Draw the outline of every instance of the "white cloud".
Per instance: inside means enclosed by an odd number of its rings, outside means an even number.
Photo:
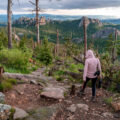
[[[109,16],[113,16],[117,18],[120,18],[120,7],[107,7],[109,8],[104,8],[90,9],[46,9],[44,13],[45,14],[61,15],[73,15],[71,16],[76,15],[84,15],[82,16],[87,15],[102,15]],[[22,10],[20,11],[14,11],[13,9],[13,14],[31,14],[33,9],[32,7],[25,7],[20,9]],[[6,14],[7,12],[6,10],[2,9],[0,9],[0,14]]]
[[[119,15],[120,9],[120,7],[115,8],[117,7],[108,7],[110,8],[106,8],[92,9],[70,9],[72,10],[68,9],[55,9],[57,10],[53,9],[49,9],[45,12],[48,14],[61,15],[101,15],[110,16],[114,16],[118,18],[120,18],[120,13]]]
[[[6,14],[8,12],[5,10],[0,9],[0,14]]]

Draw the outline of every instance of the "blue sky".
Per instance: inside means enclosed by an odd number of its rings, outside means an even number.
[[[40,0],[39,4],[41,8],[45,10],[44,14],[45,13],[47,14],[68,15],[99,15],[114,16],[120,18],[120,0]],[[16,14],[26,14],[31,13],[31,10],[34,9],[34,6],[29,3],[30,0],[17,0],[13,0],[13,13]],[[0,14],[6,14],[7,4],[7,0],[0,0]],[[30,1],[34,2],[36,0],[32,0]]]

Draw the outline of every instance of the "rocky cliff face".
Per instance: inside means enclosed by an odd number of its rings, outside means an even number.
[[[85,18],[86,24],[87,26],[92,23],[92,24],[96,24],[100,27],[104,26],[103,25],[101,21],[97,19],[93,19],[85,17],[82,17],[82,18],[79,24],[79,27],[83,26],[83,22]]]
[[[28,25],[35,25],[36,23],[36,18],[32,18],[22,17],[18,19],[14,21],[13,20],[13,24],[21,25],[25,25],[23,24]],[[46,25],[46,21],[47,22],[45,17],[43,16],[40,18],[39,19],[40,25]]]
[[[111,34],[115,34],[116,28],[108,27],[106,28],[105,28],[99,31],[92,35],[92,36],[94,39],[97,38],[106,38]],[[120,31],[118,30],[117,29],[117,34],[120,35]]]

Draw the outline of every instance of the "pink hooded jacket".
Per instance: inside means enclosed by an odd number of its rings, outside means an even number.
[[[91,78],[96,78],[96,76],[94,76],[94,73],[98,70],[99,70],[101,74],[101,66],[100,62],[98,58],[95,58],[95,57],[92,50],[88,50],[87,52],[85,64],[83,78],[84,81],[86,81],[86,77]],[[101,76],[101,75],[100,74],[100,76]]]

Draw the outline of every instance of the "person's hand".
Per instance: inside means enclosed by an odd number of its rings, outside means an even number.
[[[84,82],[86,82],[86,79],[83,79]]]

